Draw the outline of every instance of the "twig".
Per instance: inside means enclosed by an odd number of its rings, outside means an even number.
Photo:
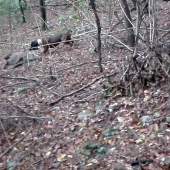
[[[118,21],[110,30],[111,33],[120,23],[121,25],[122,20],[123,22],[124,17],[123,17],[119,20]]]
[[[25,80],[33,81],[37,82],[38,80],[37,79],[33,79],[22,77],[14,77],[4,76],[0,76],[2,78],[14,79],[18,79]]]
[[[94,60],[96,61],[86,62],[82,63],[73,65],[74,66],[72,66],[62,69],[56,71],[59,72],[71,69],[72,68],[82,66],[88,64],[97,63],[98,61],[99,60]],[[122,59],[112,59],[108,60],[103,60],[102,63],[104,63],[108,61],[112,61],[117,62],[118,60],[118,62]]]
[[[40,158],[39,160],[35,161],[32,165],[34,165],[42,161]]]
[[[125,10],[123,9],[125,9],[122,5],[119,0],[118,1],[120,6],[122,10],[122,11],[124,14],[126,18],[132,26],[133,29],[134,27],[134,26],[130,18],[127,14]],[[124,6],[126,5],[124,4],[123,4]]]
[[[28,116],[2,116],[1,115],[0,120],[9,119],[21,118],[19,119],[23,118],[34,119],[42,120],[40,119],[53,119],[49,117],[42,117]]]
[[[125,44],[118,39],[112,35],[110,35],[106,33],[106,35],[111,37],[118,42],[128,49],[129,51],[133,52],[133,50]]]
[[[2,42],[1,40],[0,44],[11,45],[23,45],[20,43],[21,44],[17,43],[12,43]]]
[[[14,86],[22,84],[25,84],[29,82],[19,82],[17,83],[16,83],[4,86],[0,87],[0,89],[1,89]]]
[[[0,159],[6,154],[13,148],[18,144],[26,137],[27,137],[29,133],[32,133],[30,132],[34,129],[32,127],[31,130],[24,135],[26,136],[23,136],[20,140],[15,143],[3,153],[1,154]]]
[[[140,160],[129,162],[131,165],[132,166],[139,165],[141,163],[142,164],[149,163],[153,163],[153,160],[151,159],[144,159]]]
[[[27,116],[28,112],[27,114],[22,107],[16,104],[14,104],[12,100],[7,99],[6,101],[10,103],[11,104],[7,107],[17,107],[15,108],[19,109],[20,112],[26,114]]]
[[[5,137],[7,140],[9,146],[11,146],[11,144],[9,140],[8,135],[6,132],[4,127],[2,121],[0,121],[1,126],[3,130]]]
[[[84,16],[91,24],[92,25],[95,27],[95,26],[90,20],[89,18],[88,20],[88,18],[83,11],[79,8],[73,3],[71,1],[67,0],[68,2],[74,6],[77,10],[81,12]]]
[[[102,63],[101,65],[102,60],[101,53],[101,37],[100,39],[101,34],[101,30],[100,21],[96,10],[96,6],[94,2],[94,0],[90,0],[90,2],[89,6],[90,4],[93,10],[94,15],[96,19],[96,23],[98,31],[98,55],[99,61],[98,62],[100,70],[100,74],[101,73],[103,72]]]
[[[85,89],[86,88],[87,88],[96,82],[103,78],[108,77],[115,76],[119,73],[117,71],[116,73],[107,75],[103,75],[97,78],[90,83],[80,88],[79,89],[65,95],[64,95],[57,100],[53,102],[50,103],[51,107],[52,106],[56,104],[65,98],[73,95],[74,94],[79,92]]]
[[[87,100],[95,95],[97,95],[104,92],[104,90],[101,90],[101,91],[94,93],[88,96],[87,97],[80,100],[77,100],[71,103],[70,105],[74,104],[74,103],[87,102]],[[90,100],[89,101],[90,103]]]

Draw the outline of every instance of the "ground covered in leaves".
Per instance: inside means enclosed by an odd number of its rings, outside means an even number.
[[[96,30],[95,28],[85,31],[85,28],[78,29],[82,22],[85,22],[88,27],[92,22],[95,26],[95,20],[92,13],[89,12],[88,21],[77,21],[72,25],[72,21],[68,20],[67,24],[74,29],[73,36],[76,40],[74,45],[71,47],[67,45],[60,45],[49,54],[43,55],[42,61],[31,62],[26,65],[15,68],[11,66],[6,69],[3,68],[5,61],[1,56],[0,61],[1,63],[0,84],[0,169],[34,170],[59,169],[63,170],[72,169],[85,169],[89,170],[96,169],[135,169],[162,170],[170,168],[170,123],[169,86],[168,81],[162,78],[158,83],[150,84],[137,92],[134,97],[123,94],[121,90],[117,88],[109,92],[105,90],[106,85],[108,88],[107,78],[99,73],[97,53],[93,52],[95,46]],[[102,63],[104,70],[103,75],[109,75],[113,86],[119,84],[120,79],[123,74],[121,70],[125,58],[131,54],[127,49],[109,46],[102,46]],[[19,51],[22,44],[29,43],[36,38],[38,38],[38,29],[33,18],[28,18],[25,24],[20,23],[14,27],[12,32],[13,42],[13,51]],[[56,20],[62,15],[66,17],[69,14],[65,12],[68,8],[61,6],[50,7],[50,13],[48,10],[48,23],[51,31],[63,26],[56,24]],[[105,18],[108,5],[103,2],[98,6],[101,20],[102,29],[105,29]],[[169,2],[161,2],[160,10],[164,9],[163,17],[168,25],[170,22],[168,16],[170,11]],[[0,55],[5,54],[10,47],[7,43],[0,46],[1,50]],[[7,31],[2,36],[2,42],[9,42],[10,35]],[[50,107],[50,103],[63,98],[63,100]],[[38,14],[39,12],[38,8],[32,6],[31,9]],[[8,23],[2,26],[8,30]],[[52,32],[48,31],[43,35],[48,35]],[[42,55],[40,51],[38,55]]]

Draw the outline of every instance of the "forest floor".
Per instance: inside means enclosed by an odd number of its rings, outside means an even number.
[[[106,79],[103,75],[108,75],[113,74],[111,80],[113,85],[119,83],[120,79],[123,74],[121,70],[124,64],[124,60],[133,54],[126,49],[115,47],[111,45],[102,46],[102,65],[105,73],[100,74],[98,64],[98,57],[94,50],[97,34],[96,27],[89,28],[90,23],[95,25],[95,19],[92,12],[88,17],[92,20],[77,21],[69,20],[64,24],[59,25],[56,21],[60,16],[68,17],[69,7],[57,6],[48,6],[48,23],[50,30],[42,33],[42,35],[49,35],[55,30],[64,28],[65,24],[73,30],[73,39],[77,39],[72,47],[62,44],[55,48],[51,54],[42,55],[41,50],[36,53],[42,56],[42,61],[31,62],[25,66],[14,68],[10,66],[6,69],[4,69],[5,60],[0,57],[0,108],[1,112],[0,117],[0,169],[35,170],[49,170],[57,169],[61,170],[74,169],[86,170],[99,169],[124,169],[131,170],[135,169],[156,170],[164,170],[170,168],[170,109],[169,96],[168,92],[169,88],[168,80],[162,78],[157,83],[152,83],[135,93],[135,97],[121,95],[121,91],[118,89],[106,94],[103,86],[108,86]],[[9,25],[6,19],[3,25],[4,34],[1,34],[1,41],[6,43],[0,46],[0,56],[10,51],[6,49],[12,48],[13,53],[21,50],[23,44],[29,44],[34,40],[39,38],[40,33],[35,21],[35,17],[29,17],[26,24],[19,23],[13,27],[11,34],[9,34]],[[169,16],[170,10],[170,2],[163,2],[159,0],[158,13],[159,28],[168,29],[170,22]],[[109,5],[104,2],[98,5],[102,28],[102,36],[107,31],[105,19]],[[36,17],[39,13],[39,7],[31,7],[31,12]],[[52,106],[48,105],[64,96],[63,100]],[[112,20],[113,26],[117,19],[113,16]],[[115,36],[122,37],[121,31]],[[10,36],[13,44],[10,48]],[[102,38],[102,45],[106,41]]]

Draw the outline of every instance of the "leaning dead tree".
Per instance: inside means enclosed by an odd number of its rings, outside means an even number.
[[[101,65],[102,60],[101,53],[101,37],[100,39],[101,34],[101,30],[100,21],[96,10],[96,6],[94,0],[90,0],[90,2],[89,6],[90,4],[93,10],[94,15],[96,19],[96,23],[98,31],[98,52],[99,62],[98,62],[101,74],[103,72],[102,63]]]

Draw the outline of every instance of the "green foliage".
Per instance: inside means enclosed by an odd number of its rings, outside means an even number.
[[[58,35],[66,33],[67,30],[61,29],[59,30],[54,30],[50,32],[50,33],[54,35]]]
[[[8,170],[14,170],[18,164],[18,162],[17,164],[14,160],[13,162],[9,162],[8,165]]]
[[[98,153],[102,154],[105,153],[106,153],[106,148],[102,147],[98,149],[97,152]]]
[[[65,20],[65,17],[61,15],[58,20],[61,25]]]
[[[82,0],[78,0],[79,6],[79,8],[83,8],[85,4],[86,1]]]
[[[16,92],[21,93],[27,90],[29,88],[27,87],[21,87],[16,90],[18,91]]]
[[[52,3],[54,1],[49,0],[45,0],[45,4]]]
[[[15,24],[13,25],[20,23],[18,22],[22,22],[22,16],[20,11],[19,0],[0,0],[0,18],[5,18],[9,16],[10,13],[12,24]],[[25,16],[29,16],[28,17],[30,16],[30,12],[29,12],[26,10],[25,9],[28,9],[27,4],[26,5],[23,1],[22,5],[24,9]]]
[[[107,130],[106,130],[102,132],[103,136],[105,137],[112,136],[114,133],[116,129],[115,130],[114,126],[109,127]]]
[[[69,11],[70,14],[74,13],[74,8],[70,8]]]
[[[54,30],[50,32],[52,33],[50,34],[58,35],[62,33],[62,31],[58,30]]]
[[[81,154],[82,151],[81,150],[77,150],[76,153],[77,154]]]
[[[89,150],[85,150],[83,153],[84,155],[89,156],[91,155],[91,152]]]
[[[78,15],[74,14],[69,17],[69,18],[74,20],[78,20],[79,19]]]
[[[101,145],[100,144],[96,144],[88,142],[87,142],[83,144],[83,149],[81,150],[77,150],[76,153],[78,154],[82,154],[86,156],[89,156],[95,153],[101,154],[106,153],[106,148],[105,147],[101,147]]]
[[[86,143],[84,143],[83,148],[88,149],[89,149],[93,150],[98,148],[98,145],[96,144],[92,144],[88,142]]]
[[[8,15],[9,15],[9,9],[12,15],[13,14],[20,10],[19,7],[19,1],[17,0],[1,0],[0,5],[0,16],[2,17]]]

